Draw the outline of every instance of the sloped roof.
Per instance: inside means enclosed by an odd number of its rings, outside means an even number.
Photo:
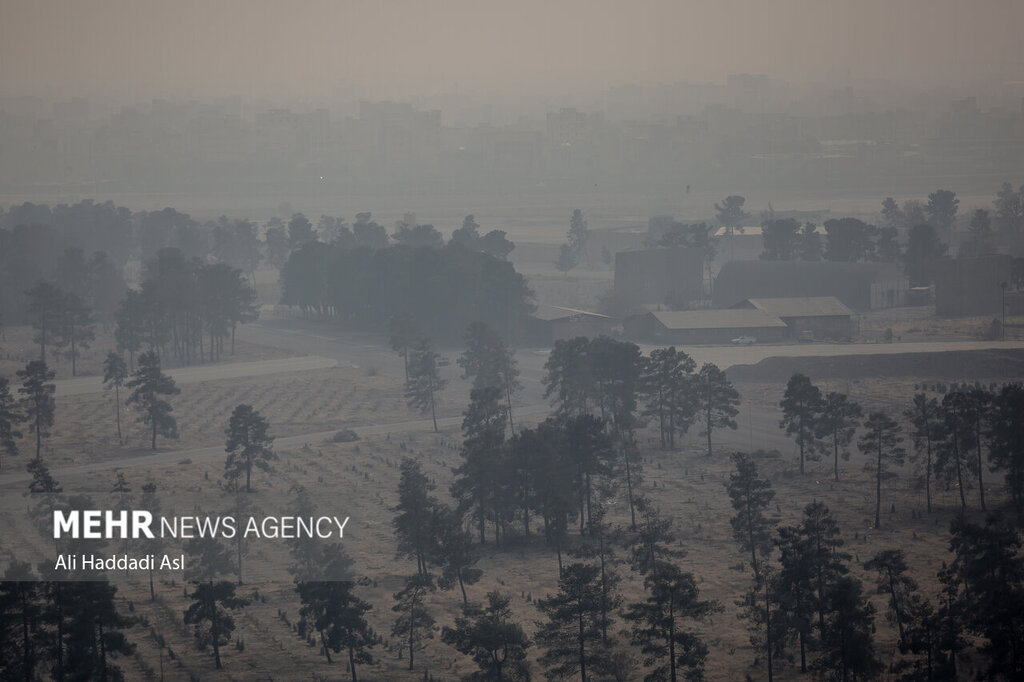
[[[745,301],[757,309],[781,318],[792,317],[847,316],[854,315],[853,311],[834,296],[818,297],[762,298],[752,298]]]
[[[666,311],[651,312],[655,319],[667,329],[734,329],[780,327],[787,326],[778,317],[757,309],[728,309],[724,310]]]
[[[533,316],[538,319],[548,321],[570,318],[579,316],[584,317],[600,318],[611,320],[612,318],[606,315],[594,312],[565,307],[546,304],[540,304],[537,308]]]

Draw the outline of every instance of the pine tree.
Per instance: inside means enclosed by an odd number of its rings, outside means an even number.
[[[44,627],[42,602],[44,597],[43,585],[36,581],[29,563],[14,561],[7,567],[0,583],[0,676],[4,679],[30,681],[36,679],[36,671],[39,664],[45,657],[49,634]]]
[[[399,485],[399,503],[392,511],[397,512],[392,522],[398,539],[398,555],[415,558],[417,566],[417,575],[424,575],[428,574],[428,561],[436,552],[438,511],[441,505],[429,494],[435,487],[423,473],[419,462],[409,457],[402,459],[400,467],[401,475]]]
[[[818,419],[818,431],[821,436],[830,440],[832,444],[834,460],[834,480],[839,482],[839,473],[838,464],[840,457],[847,461],[850,455],[846,448],[852,440],[862,413],[862,407],[856,402],[850,400],[846,394],[835,392],[829,392],[822,401],[820,415]]]
[[[498,333],[483,323],[478,321],[470,324],[464,336],[465,350],[456,362],[463,370],[463,378],[473,380],[473,389],[480,389],[490,387],[497,387],[503,396],[507,411],[510,433],[514,433],[512,406],[513,396],[522,388],[518,381],[518,371],[514,354]]]
[[[961,515],[965,514],[967,507],[965,490],[967,481],[969,451],[972,446],[971,438],[973,431],[970,424],[970,410],[969,401],[965,393],[958,391],[951,391],[944,396],[941,405],[943,428],[936,465],[943,474],[947,481],[955,477],[961,504]]]
[[[591,364],[588,357],[590,345],[589,338],[580,336],[570,339],[560,339],[555,342],[544,366],[545,374],[542,381],[545,389],[543,398],[551,400],[553,405],[557,405],[557,415],[563,417],[586,414],[590,411],[590,402],[593,397],[593,379],[591,375]]]
[[[476,672],[463,678],[468,682],[482,682],[491,681],[528,682],[530,678],[529,663],[527,653],[531,643],[520,625],[514,621],[509,606],[511,598],[496,591],[488,592],[486,607],[473,603],[464,606],[462,615],[456,617],[453,627],[443,627],[441,639],[461,653],[471,657],[480,669]]]
[[[868,464],[868,470],[874,470],[876,481],[876,502],[874,528],[880,528],[881,494],[881,481],[890,464],[902,465],[906,451],[899,445],[903,440],[899,433],[899,424],[884,412],[877,411],[870,414],[864,424],[865,432],[858,441],[858,447],[862,453],[875,459],[874,465]]]
[[[669,347],[665,349],[655,349],[643,360],[639,389],[646,407],[642,416],[658,419],[661,448],[675,449],[675,436],[685,434],[696,418],[697,408],[694,393],[691,389],[694,380],[693,373],[696,368],[696,362],[684,352]]]
[[[805,473],[805,459],[816,459],[820,441],[814,428],[823,405],[820,390],[812,384],[809,378],[799,373],[793,375],[788,382],[786,391],[780,405],[783,411],[783,417],[779,425],[789,435],[795,434],[795,439],[799,449],[799,466],[801,476]]]
[[[990,456],[993,464],[1005,472],[1005,480],[1018,515],[1024,514],[1024,420],[1021,416],[1024,412],[1024,385],[1017,383],[1003,386],[995,398],[992,422],[992,442]]]
[[[877,589],[879,594],[889,595],[888,619],[896,625],[899,638],[898,646],[902,650],[906,650],[909,646],[907,632],[910,627],[913,594],[917,589],[917,583],[907,574],[908,568],[903,550],[881,550],[863,565],[866,570],[876,572],[878,580]]]
[[[108,388],[113,387],[115,391],[115,409],[117,432],[119,443],[123,443],[121,427],[120,390],[125,384],[128,377],[128,369],[122,355],[117,352],[112,351],[107,354],[103,364],[103,383]]]
[[[763,640],[769,681],[774,677],[773,656],[780,648],[781,642],[774,639],[778,627],[773,625],[773,600],[771,582],[764,561],[759,561],[757,557],[767,558],[773,548],[772,534],[776,521],[766,516],[765,512],[775,494],[768,480],[758,478],[756,464],[744,453],[737,452],[734,456],[736,471],[732,473],[726,486],[736,515],[730,520],[734,538],[744,552],[749,552],[754,576],[754,587],[747,599],[753,626],[763,629],[762,636],[751,638],[759,642]]]
[[[575,468],[575,478],[573,487],[578,501],[579,513],[579,527],[581,535],[590,527],[594,502],[594,490],[596,479],[610,475],[614,469],[614,450],[610,439],[605,432],[603,421],[590,415],[580,415],[565,419],[562,425],[566,456]]]
[[[251,475],[253,466],[265,472],[271,471],[271,461],[276,460],[277,456],[272,449],[273,437],[269,435],[269,422],[248,404],[240,404],[234,409],[229,421],[225,450],[228,454],[225,463],[225,477],[230,481],[236,481],[245,473],[245,491],[251,493]]]
[[[637,501],[637,509],[640,519],[636,533],[625,544],[631,550],[630,563],[632,570],[645,575],[655,570],[661,563],[670,563],[684,555],[684,551],[673,548],[677,540],[673,527],[673,519],[662,517],[660,511],[649,498],[641,497]]]
[[[455,471],[456,479],[451,488],[452,495],[459,503],[459,510],[462,514],[471,516],[476,523],[481,544],[486,541],[485,529],[487,521],[492,520],[495,526],[495,542],[500,543],[500,535],[509,496],[506,492],[508,481],[504,474],[506,413],[500,402],[501,394],[499,388],[491,386],[472,390],[470,396],[470,403],[464,415],[462,427],[464,438],[461,450],[462,463]]]
[[[230,642],[231,635],[235,628],[234,620],[229,611],[240,609],[248,603],[247,599],[236,596],[236,585],[229,581],[209,582],[198,583],[189,597],[193,601],[184,614],[184,623],[194,625],[194,633],[198,646],[202,649],[212,646],[214,654],[215,666],[218,670],[222,668],[220,653],[220,647]]]
[[[68,583],[65,587],[67,608],[63,615],[65,619],[67,675],[65,679],[84,682],[95,680],[122,680],[124,675],[111,659],[117,656],[128,656],[135,652],[135,645],[128,641],[124,630],[134,625],[134,619],[126,618],[117,612],[114,601],[117,588],[107,582],[90,581]]]
[[[712,363],[705,363],[697,374],[694,384],[694,389],[698,398],[699,410],[704,423],[704,432],[707,438],[707,456],[712,456],[712,431],[716,428],[738,429],[734,417],[739,413],[736,407],[740,401],[738,393],[726,377],[725,373]]]
[[[641,648],[645,664],[653,669],[644,678],[646,682],[668,681],[675,682],[681,678],[700,680],[708,648],[698,635],[683,628],[686,621],[702,621],[708,616],[723,609],[715,601],[701,601],[693,574],[684,572],[673,564],[664,563],[645,577],[644,585],[649,597],[644,601],[631,604],[625,615],[626,619],[634,623],[632,631],[633,643]]]
[[[95,330],[92,309],[76,294],[72,292],[63,294],[62,314],[54,338],[58,345],[67,349],[63,354],[72,362],[72,375],[76,376],[77,360],[82,349],[88,349],[90,344],[95,338]]]
[[[436,409],[439,398],[439,394],[447,384],[447,380],[440,378],[439,368],[447,365],[447,360],[435,352],[429,340],[423,339],[416,344],[409,359],[409,378],[407,382],[405,393],[409,406],[418,408],[424,414],[429,411],[432,416],[434,431],[438,432]]]
[[[988,657],[989,667],[986,675],[991,679],[1021,679],[1024,674],[1024,559],[1021,555],[1022,541],[1018,529],[997,514],[989,514],[984,525],[969,523],[961,517],[952,522],[950,548],[956,556],[952,566],[964,588],[961,609],[968,632],[984,638],[985,643],[980,649]]]
[[[161,372],[159,358],[155,352],[150,351],[138,356],[138,367],[131,380],[125,385],[133,390],[126,402],[137,406],[141,413],[140,420],[151,426],[151,447],[155,451],[157,435],[161,435],[166,438],[177,439],[178,435],[176,419],[171,415],[173,407],[160,396],[176,395],[180,393],[173,379]]]
[[[33,341],[39,344],[40,350],[40,356],[39,361],[45,365],[46,361],[46,347],[53,343],[57,328],[64,313],[64,307],[65,299],[62,292],[54,285],[41,279],[29,290],[24,293],[29,298],[29,306],[28,311],[32,318],[32,322],[36,332]]]
[[[848,576],[839,577],[826,593],[827,616],[821,631],[821,653],[812,666],[825,676],[841,680],[861,680],[874,679],[884,668],[875,653],[872,636],[874,607],[863,598],[860,582]]]
[[[417,574],[407,579],[405,587],[393,596],[397,603],[392,608],[398,615],[391,632],[392,636],[405,641],[409,655],[409,670],[413,670],[415,652],[423,649],[425,640],[434,638],[435,620],[424,604],[425,597],[435,589],[432,577],[428,574],[424,575]]]
[[[372,607],[354,593],[355,583],[336,579],[318,581],[298,581],[295,586],[302,605],[300,610],[301,622],[304,627],[319,633],[322,650],[329,664],[331,660],[330,651],[337,653],[346,651],[352,682],[357,682],[357,664],[373,664],[371,649],[378,643],[378,638],[365,619],[365,615]],[[327,563],[340,562],[340,567],[325,569],[328,575],[339,572],[346,564],[348,558],[340,557],[341,547],[334,546],[325,552]]]
[[[464,604],[469,604],[465,585],[473,585],[479,581],[483,571],[475,566],[479,558],[473,543],[472,535],[462,527],[461,516],[442,506],[436,513],[436,537],[434,562],[440,567],[441,572],[438,578],[438,587],[444,590],[459,586]]]
[[[30,430],[36,437],[36,460],[41,458],[43,438],[49,434],[49,428],[53,426],[55,411],[55,386],[52,382],[56,374],[47,368],[45,361],[30,361],[25,369],[17,372],[18,378],[22,380],[22,385],[18,392],[22,395],[21,402]]]
[[[601,626],[602,599],[599,567],[582,563],[574,563],[565,567],[559,578],[559,593],[538,600],[537,607],[547,620],[540,625],[537,640],[545,650],[539,661],[548,667],[548,677],[566,677],[579,674],[581,682],[591,679],[600,679],[602,668],[608,664],[608,651],[603,642]]]
[[[933,455],[933,448],[937,440],[941,438],[941,424],[938,401],[934,398],[929,398],[923,393],[918,393],[914,396],[912,406],[903,412],[913,428],[912,434],[915,451],[920,454],[923,449],[925,478],[926,506],[928,512],[932,512],[931,497],[931,481],[934,470]]]

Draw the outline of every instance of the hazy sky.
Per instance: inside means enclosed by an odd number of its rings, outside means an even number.
[[[198,96],[239,93],[245,96],[328,96],[344,85],[364,85],[370,93],[426,94],[458,88],[514,92],[597,87],[627,83],[722,81],[728,73],[751,72],[799,82],[847,73],[855,78],[886,78],[900,84],[965,86],[977,82],[1024,81],[1024,0],[503,0],[335,0],[331,1],[205,0],[0,0],[0,88],[9,93],[32,91],[71,95],[129,89],[151,94]]]

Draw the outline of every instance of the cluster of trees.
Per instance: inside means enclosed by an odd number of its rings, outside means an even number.
[[[45,674],[54,680],[115,680],[124,679],[115,659],[133,654],[136,646],[128,640],[125,631],[136,622],[118,612],[115,600],[117,588],[109,583],[93,581],[73,582],[39,581],[33,574],[30,566],[22,562],[13,562],[0,580],[0,677],[11,680],[34,680]]]
[[[72,375],[77,374],[77,360],[95,338],[95,324],[92,308],[74,291],[64,290],[44,280],[40,280],[30,289],[24,292],[28,302],[28,310],[35,333],[32,341],[39,345],[41,362],[46,362],[48,348],[51,352],[51,356],[64,357],[71,361]]]
[[[10,379],[0,376],[0,456],[15,457],[19,455],[19,443],[24,436],[21,425],[25,423],[34,441],[35,458],[29,465],[29,471],[42,465],[43,444],[54,424],[56,411],[54,372],[41,360],[33,360],[15,375],[21,384],[17,391],[19,398],[12,393]],[[166,397],[180,392],[172,378],[161,372],[159,357],[152,351],[139,356],[137,370],[131,375],[122,356],[111,351],[104,364],[105,372],[104,383],[115,388],[116,421],[119,442],[122,440],[120,419],[121,411],[120,388],[131,389],[126,402],[136,407],[139,421],[146,425],[151,434],[151,446],[156,449],[156,437],[177,438],[177,423],[172,414],[173,409]]]
[[[218,359],[223,352],[225,340],[230,339],[233,353],[236,325],[256,319],[258,312],[255,302],[255,292],[241,271],[223,263],[205,264],[195,258],[187,259],[179,249],[168,247],[158,251],[153,260],[147,262],[145,277],[139,290],[129,290],[117,308],[115,336],[119,351],[127,353],[133,366],[135,354],[144,347],[165,356],[169,348],[172,357],[184,364]]]
[[[825,234],[824,241],[813,223],[800,224],[795,218],[775,218],[770,212],[762,223],[763,250],[760,258],[766,260],[809,260],[902,262],[913,287],[928,284],[930,262],[947,255],[952,228],[958,219],[959,201],[954,191],[938,190],[928,195],[927,202],[908,200],[901,205],[889,196],[882,203],[880,225],[869,224],[854,218],[831,219],[824,222]],[[959,255],[974,256],[995,253],[997,236],[1016,234],[1024,224],[1022,201],[1024,189],[1016,190],[1005,182],[993,201],[994,211],[978,208],[968,218],[969,238],[961,243]],[[725,216],[735,222],[735,216]]]
[[[734,456],[736,468],[726,485],[736,515],[731,520],[735,540],[751,562],[753,577],[750,588],[739,604],[750,624],[752,644],[758,652],[755,664],[765,663],[768,679],[772,679],[780,664],[798,659],[801,673],[811,669],[829,679],[872,679],[884,671],[874,646],[875,609],[867,600],[862,582],[851,574],[851,557],[845,550],[838,525],[823,502],[808,503],[798,524],[780,527],[769,511],[775,494],[768,479],[759,478],[754,456],[738,453]],[[881,550],[863,564],[863,570],[875,581],[878,594],[887,595],[887,618],[896,630],[901,657],[889,672],[904,680],[957,679],[959,658],[969,651],[972,640],[987,662],[986,676],[991,679],[1015,679],[1024,672],[1020,635],[1024,608],[1024,564],[1019,533],[1000,516],[992,514],[982,526],[959,518],[951,526],[950,549],[955,558],[937,572],[940,589],[935,606],[918,591],[902,549]]]
[[[662,517],[647,499],[638,500],[639,520],[627,536],[604,520],[608,492],[592,490],[588,501],[576,500],[585,484],[579,481],[575,492],[556,500],[558,484],[543,485],[545,527],[556,536],[565,533],[567,517],[579,506],[580,517],[587,516],[585,536],[571,552],[574,561],[563,563],[560,547],[558,592],[535,602],[541,617],[535,641],[543,651],[539,659],[553,679],[574,676],[585,679],[628,676],[635,663],[620,639],[637,646],[654,679],[677,679],[701,674],[707,647],[687,625],[720,610],[719,604],[700,599],[695,577],[674,563],[679,556],[671,521]],[[481,578],[471,537],[463,525],[464,507],[459,481],[451,489],[458,503],[454,511],[431,494],[433,486],[414,459],[404,459],[394,522],[400,556],[416,560],[416,571],[394,597],[397,616],[392,632],[408,653],[410,670],[417,654],[435,634],[436,622],[424,600],[435,588],[461,587],[462,615],[441,630],[441,640],[476,661],[480,670],[465,679],[530,679],[527,652],[533,643],[512,616],[508,594],[488,592],[486,606],[468,599],[466,589]],[[644,577],[644,599],[625,605],[617,587],[621,580],[616,545],[629,550],[631,568]],[[531,455],[541,461],[560,450],[557,445]],[[618,638],[613,628],[618,614],[629,627]],[[467,429],[466,447],[472,447],[482,436]],[[544,444],[528,430],[521,435],[534,445]],[[505,422],[499,409],[490,419],[493,424]],[[585,417],[588,426],[600,424],[594,417]],[[571,468],[564,460],[550,468]],[[555,428],[548,423],[537,430]],[[547,470],[537,473],[542,481]]]
[[[910,428],[909,436],[914,446],[913,458],[920,464],[928,512],[932,510],[933,479],[937,478],[958,490],[962,514],[968,509],[967,490],[972,483],[977,483],[980,510],[986,511],[984,473],[1003,471],[1012,501],[1018,512],[1024,512],[1024,458],[1021,447],[1024,442],[1024,388],[1019,384],[1007,384],[997,388],[978,385],[952,388],[939,397],[920,391],[902,414]],[[867,469],[874,474],[876,485],[875,525],[880,526],[881,484],[891,465],[902,465],[907,454],[903,445],[903,426],[885,410],[874,411],[865,417],[860,405],[841,392],[822,393],[806,376],[798,373],[791,377],[780,405],[783,413],[779,426],[793,436],[798,448],[800,473],[805,473],[804,460],[818,460],[824,454],[831,455],[834,479],[839,480],[839,459],[849,460],[849,448],[859,428],[862,432],[856,446],[867,458]]]
[[[443,247],[396,245],[372,249],[366,246],[349,247],[339,241],[328,243],[309,241],[291,254],[281,271],[282,303],[298,306],[307,312],[330,317],[368,329],[382,329],[394,315],[408,314],[425,334],[442,339],[450,338],[453,330],[463,329],[473,321],[482,321],[500,331],[507,339],[519,336],[522,321],[532,309],[532,294],[523,277],[509,264],[483,252],[466,248],[456,240]]]
[[[457,362],[473,385],[463,423],[463,460],[451,493],[458,501],[458,517],[472,519],[481,542],[485,542],[487,524],[492,525],[498,544],[513,522],[521,521],[523,533],[529,536],[531,517],[541,517],[547,539],[560,548],[570,524],[578,520],[581,534],[589,523],[595,486],[623,481],[634,519],[634,488],[638,474],[636,431],[648,420],[657,421],[662,448],[675,448],[676,438],[699,422],[711,456],[715,429],[735,427],[739,394],[718,367],[708,362],[698,370],[692,358],[674,348],[657,349],[645,358],[635,344],[604,337],[557,340],[545,365],[544,392],[556,409],[556,414],[535,428],[516,431],[511,404],[520,387],[514,355],[498,333],[481,322],[471,324],[464,335],[466,349]],[[433,415],[435,432],[438,394],[445,384],[438,371],[447,362],[421,337],[410,317],[395,317],[391,323],[391,346],[406,358],[406,394],[411,405]]]

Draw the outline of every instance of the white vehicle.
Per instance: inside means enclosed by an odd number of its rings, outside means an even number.
[[[745,345],[755,344],[757,340],[756,337],[748,336],[744,336],[746,335],[732,339],[732,344]]]

